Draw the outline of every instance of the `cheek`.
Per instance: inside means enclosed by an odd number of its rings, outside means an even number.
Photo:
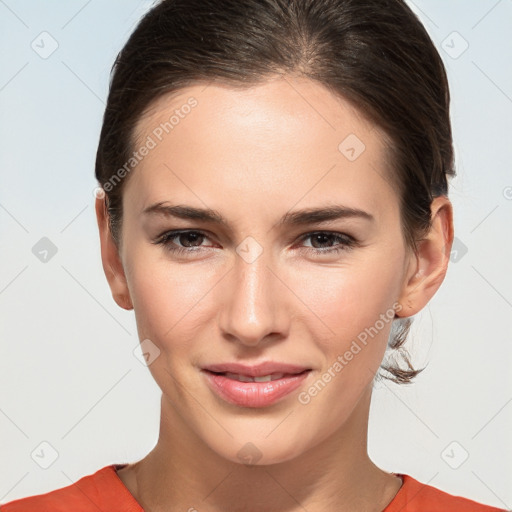
[[[382,264],[383,253],[377,258],[370,257],[364,261],[338,269],[330,269],[330,277],[325,271],[317,273],[311,281],[312,286],[306,286],[309,290],[314,310],[320,312],[319,316],[330,329],[329,336],[318,336],[319,330],[314,333],[315,343],[324,356],[324,366],[309,387],[299,397],[299,401],[310,412],[315,408],[319,411],[330,411],[325,413],[325,430],[330,431],[335,428],[348,417],[377,372],[384,356],[395,313],[393,306],[398,295],[400,276],[400,255],[392,257],[388,255],[387,264]]]
[[[201,303],[208,300],[208,294],[215,282],[213,270],[207,271],[202,267],[198,277],[198,267],[193,265],[172,263],[161,251],[142,251],[127,263],[128,271],[127,275],[140,337],[149,338],[163,350],[168,347],[177,343],[189,346],[194,338],[194,332],[201,324]]]
[[[348,378],[354,391],[358,389],[357,381],[362,385],[369,383],[382,361],[395,313],[393,307],[399,295],[401,276],[402,254],[398,251],[383,252],[381,247],[379,252],[368,251],[366,258],[356,259],[341,268],[317,269],[302,281],[303,289],[298,293],[308,297],[308,304],[318,315],[329,329],[321,329],[326,335],[318,336],[319,330],[316,331],[315,341],[324,354],[326,367],[331,368],[336,361],[341,364],[343,369],[338,365],[331,370],[338,376],[343,373],[346,377],[335,379],[339,382]]]
[[[348,258],[344,264],[336,268],[316,267],[295,276],[295,287],[299,296],[307,297],[307,305],[335,332],[331,335],[345,339],[363,329],[371,326],[384,314],[390,309],[399,295],[402,259],[398,250],[395,255],[376,251],[366,253],[365,258]]]

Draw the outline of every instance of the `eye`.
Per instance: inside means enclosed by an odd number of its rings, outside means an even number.
[[[343,233],[323,231],[319,231],[317,232],[309,233],[302,236],[301,240],[303,241],[311,239],[312,244],[310,247],[306,246],[307,251],[316,254],[336,254],[342,251],[346,251],[351,249],[358,245],[356,239],[349,235]],[[334,247],[330,244],[337,243]]]
[[[152,243],[163,245],[167,251],[175,253],[187,253],[196,252],[202,248],[201,242],[208,237],[207,235],[199,231],[190,230],[186,231],[181,231],[170,231],[162,234]],[[175,240],[182,244],[181,246],[176,244]]]

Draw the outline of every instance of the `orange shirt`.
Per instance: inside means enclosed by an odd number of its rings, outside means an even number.
[[[128,490],[116,473],[116,469],[120,469],[125,464],[113,464],[100,469],[95,473],[84,477],[73,484],[44,494],[18,499],[0,506],[0,512],[145,512]],[[382,512],[501,512],[505,510],[484,505],[468,499],[451,495],[435,488],[424,484],[405,474],[396,474],[402,478],[403,484],[391,503]]]

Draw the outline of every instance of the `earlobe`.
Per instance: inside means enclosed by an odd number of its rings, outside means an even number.
[[[431,205],[431,228],[427,235],[418,244],[418,249],[416,253],[411,255],[408,269],[400,297],[398,301],[402,307],[397,317],[410,317],[422,310],[439,288],[445,277],[447,271],[453,239],[453,212],[451,203],[446,196],[439,196],[434,199]]]
[[[96,214],[100,239],[102,265],[115,302],[122,308],[128,310],[134,309],[131,299],[123,266],[118,247],[114,241],[110,228],[108,220],[108,214],[104,197],[97,197],[95,204]]]

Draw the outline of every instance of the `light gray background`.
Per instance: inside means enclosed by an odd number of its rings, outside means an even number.
[[[111,64],[141,15],[152,3],[138,0],[74,0],[70,1],[0,0],[0,230],[0,503],[66,486],[108,464],[138,460],[154,447],[158,432],[160,392],[146,367],[133,355],[138,342],[133,313],[124,311],[113,302],[101,265],[94,206],[94,162]],[[499,507],[512,508],[512,387],[511,383],[512,311],[511,233],[512,205],[511,139],[512,131],[512,0],[416,0],[408,3],[422,20],[440,52],[448,70],[452,96],[452,116],[458,176],[451,184],[450,196],[455,208],[456,252],[441,290],[417,318],[408,344],[416,366],[429,365],[414,385],[400,387],[386,381],[375,390],[370,419],[369,444],[371,458],[384,470],[408,473],[426,484]],[[58,252],[43,263],[31,250],[42,237],[49,237]]]

